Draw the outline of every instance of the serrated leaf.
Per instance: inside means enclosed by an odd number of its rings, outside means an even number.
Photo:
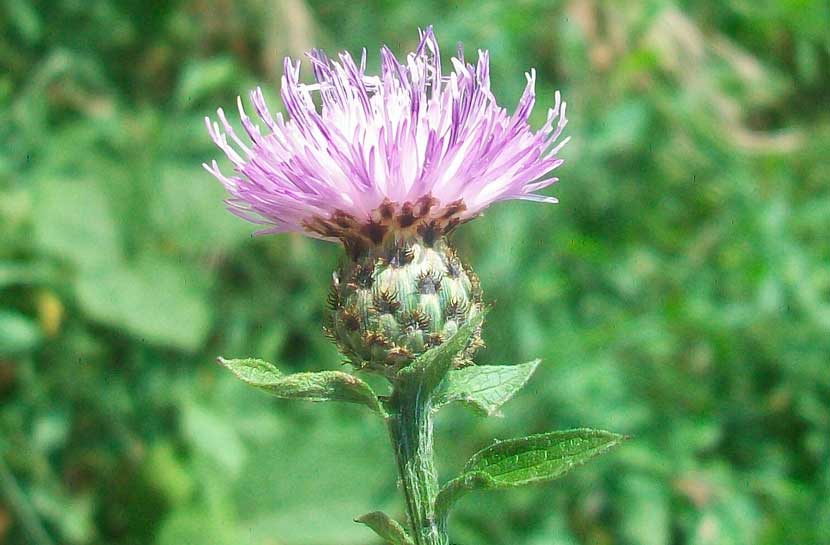
[[[584,429],[584,428],[536,435],[499,442],[476,453],[465,466],[464,473],[482,472],[500,486],[518,486],[555,479],[575,467],[619,444],[624,439],[622,435],[600,430]]]
[[[502,489],[550,481],[558,478],[578,466],[618,445],[626,438],[622,435],[600,430],[584,429],[574,429],[530,436],[499,442],[478,452],[468,461],[459,477],[446,484],[440,492],[436,501],[436,512],[444,518],[452,504],[466,493],[473,490]]]
[[[379,511],[375,511],[364,515],[356,519],[355,522],[364,524],[370,528],[388,543],[392,545],[414,545],[413,541],[407,534],[404,528],[397,522],[384,513]]]
[[[453,358],[464,349],[476,330],[481,326],[488,309],[484,308],[481,312],[459,328],[457,332],[446,341],[438,346],[427,351],[414,360],[409,366],[405,367],[399,371],[397,377],[401,382],[413,381],[417,383],[418,390],[423,394],[430,395],[446,376],[451,367]]]
[[[451,370],[436,391],[433,406],[436,409],[453,402],[461,402],[469,405],[478,412],[486,416],[498,415],[501,407],[508,401],[525,385],[537,368],[541,360],[537,359],[527,363],[516,365],[488,366],[472,366],[457,370]]]
[[[377,397],[367,383],[352,375],[339,371],[306,372],[284,375],[272,364],[263,360],[251,358],[227,360],[219,357],[218,362],[228,369],[244,382],[284,399],[301,399],[315,402],[330,401],[342,401],[365,405],[375,412],[383,416],[384,412]]]

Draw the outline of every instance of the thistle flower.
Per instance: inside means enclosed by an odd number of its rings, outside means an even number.
[[[526,75],[527,85],[512,116],[499,106],[490,88],[489,53],[480,49],[476,66],[466,62],[461,46],[448,75],[443,74],[438,44],[431,27],[421,34],[419,47],[401,63],[386,46],[381,49],[381,74],[367,75],[365,49],[358,65],[349,53],[341,53],[337,62],[318,49],[309,53],[316,84],[300,83],[300,63],[286,58],[281,94],[288,117],[272,116],[258,87],[249,98],[266,131],[253,123],[238,100],[240,118],[249,142],[237,136],[221,108],[217,111],[221,125],[206,119],[211,138],[233,163],[236,175],[224,176],[215,160],[204,167],[222,182],[230,195],[226,202],[231,213],[266,227],[258,233],[297,231],[313,237],[343,242],[348,256],[333,277],[326,331],[355,365],[372,369],[395,369],[452,335],[459,326],[481,311],[482,299],[477,276],[459,260],[446,238],[455,227],[475,217],[494,202],[515,199],[554,203],[557,199],[536,193],[558,179],[545,176],[562,163],[557,153],[568,140],[558,140],[566,124],[565,105],[558,92],[543,127],[533,132],[528,121],[535,102],[535,70]],[[464,365],[480,343],[477,335],[457,363]],[[323,106],[316,107],[313,96],[318,95]]]

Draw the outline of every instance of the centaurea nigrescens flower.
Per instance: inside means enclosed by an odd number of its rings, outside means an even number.
[[[475,274],[461,263],[445,238],[448,233],[495,202],[516,199],[555,203],[557,199],[536,193],[558,179],[546,176],[564,161],[557,155],[567,139],[559,140],[566,123],[566,105],[557,93],[544,125],[534,132],[528,121],[535,102],[535,70],[527,74],[527,86],[512,116],[498,104],[490,88],[489,53],[480,49],[476,65],[466,62],[461,47],[448,75],[443,73],[438,43],[430,27],[422,34],[418,47],[401,63],[386,46],[381,49],[381,75],[367,75],[365,49],[358,65],[349,53],[341,53],[337,62],[318,49],[309,53],[316,84],[300,83],[300,63],[286,58],[281,94],[288,116],[270,114],[259,87],[249,95],[263,128],[251,121],[239,100],[239,113],[248,141],[236,133],[220,108],[217,123],[206,120],[210,135],[234,165],[235,175],[225,176],[215,161],[205,167],[227,188],[229,210],[247,220],[265,226],[261,233],[296,231],[318,238],[343,241],[349,257],[334,275],[326,331],[356,366],[393,371],[454,333],[458,327],[481,310],[481,292]],[[464,366],[480,342],[477,335],[457,363]],[[314,94],[320,96],[322,107],[315,106]]]
[[[240,105],[240,116],[250,143],[236,135],[220,109],[221,125],[208,123],[211,136],[233,162],[237,174],[226,178],[215,163],[205,167],[226,185],[231,211],[266,228],[262,232],[298,231],[317,238],[342,241],[347,254],[333,275],[324,329],[358,370],[376,372],[389,379],[389,390],[381,396],[357,375],[332,370],[285,375],[271,363],[256,359],[218,360],[244,381],[282,398],[350,402],[365,406],[383,418],[391,439],[407,513],[406,527],[378,510],[354,519],[374,530],[385,542],[406,545],[449,545],[448,523],[451,506],[467,492],[510,488],[555,480],[573,468],[619,444],[625,437],[600,430],[578,429],[529,436],[495,443],[473,455],[459,475],[440,486],[433,458],[433,415],[444,405],[461,401],[491,416],[525,384],[540,360],[519,365],[469,366],[480,341],[485,310],[478,278],[449,245],[447,234],[497,201],[513,199],[557,202],[536,192],[556,180],[544,177],[561,164],[559,138],[566,123],[565,106],[558,94],[542,129],[532,131],[527,121],[534,103],[534,71],[513,115],[499,107],[490,89],[487,52],[480,52],[476,66],[466,64],[461,50],[448,77],[442,74],[439,49],[431,29],[426,29],[417,48],[402,64],[385,47],[381,52],[381,75],[366,75],[364,52],[359,65],[345,52],[332,62],[319,50],[310,54],[317,84],[299,83],[299,64],[287,59],[281,94],[289,118],[271,116],[258,89],[251,96],[256,112],[267,128],[265,133],[248,118]],[[316,92],[323,101],[319,111],[312,97]]]

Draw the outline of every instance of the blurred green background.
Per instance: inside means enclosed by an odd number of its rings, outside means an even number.
[[[416,46],[417,27],[433,23],[447,56],[458,42],[492,51],[493,89],[511,110],[524,86],[523,71],[536,66],[539,76],[538,124],[558,87],[569,102],[571,144],[553,190],[561,205],[499,204],[455,235],[462,255],[475,267],[492,304],[480,363],[516,363],[540,356],[546,362],[529,387],[507,406],[505,419],[485,420],[457,408],[442,414],[437,425],[439,468],[446,479],[491,438],[589,425],[635,435],[625,447],[549,486],[467,497],[451,522],[453,540],[461,545],[692,544],[830,544],[830,4],[823,0],[601,3],[570,1],[367,2],[307,0],[0,1],[0,543],[15,545],[369,545],[378,542],[351,518],[376,508],[403,515],[390,452],[381,423],[359,408],[280,402],[244,387],[212,362],[217,355],[266,357],[288,370],[338,368],[341,359],[320,331],[321,311],[339,247],[293,235],[251,238],[253,228],[222,210],[223,189],[199,165],[217,156],[202,120],[220,105],[233,112],[236,97],[262,82],[275,109],[282,58],[318,46],[368,52],[373,68],[381,42],[402,53]]]

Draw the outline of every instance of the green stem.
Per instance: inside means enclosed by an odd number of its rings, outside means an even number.
[[[416,545],[449,545],[448,536],[435,517],[435,500],[439,487],[433,459],[433,441],[432,408],[428,396],[422,396],[420,388],[408,393],[404,390],[399,390],[390,402],[390,414],[386,419],[396,458],[401,484],[404,494],[413,539]]]

